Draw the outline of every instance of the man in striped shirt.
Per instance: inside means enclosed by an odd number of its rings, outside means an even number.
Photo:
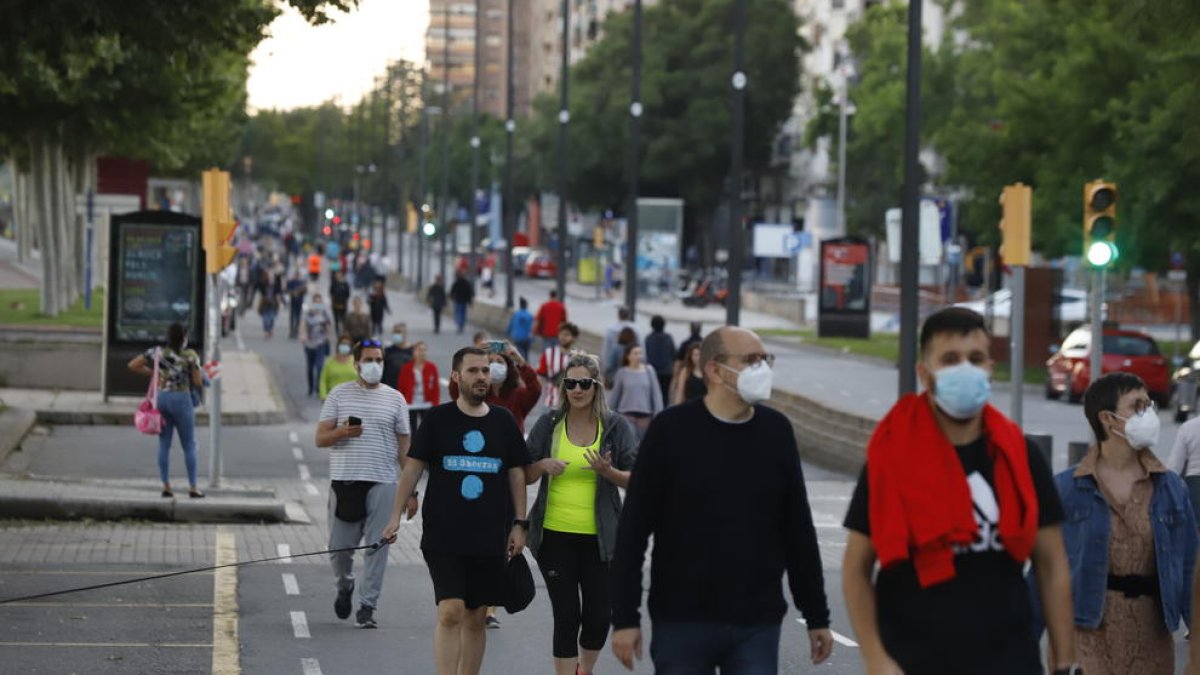
[[[574,344],[579,335],[579,329],[574,323],[564,321],[560,325],[558,333],[558,344],[548,346],[543,352],[536,372],[542,379],[543,388],[545,392],[544,405],[551,410],[557,409],[559,402],[559,389],[558,384],[567,363]]]
[[[356,344],[353,351],[357,380],[334,387],[324,401],[316,434],[316,446],[330,449],[329,549],[357,547],[364,540],[369,543],[379,542],[389,522],[396,493],[399,469],[409,450],[410,432],[407,404],[402,394],[389,386],[381,386],[384,357],[381,342],[369,338]],[[359,592],[360,608],[355,616],[358,628],[375,628],[374,612],[382,587],[388,554],[387,545],[364,556],[363,583]],[[353,551],[330,554],[336,582],[335,614],[341,619],[349,618],[355,586]],[[415,495],[407,501],[409,518],[416,513]]]

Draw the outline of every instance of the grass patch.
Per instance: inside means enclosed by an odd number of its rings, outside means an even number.
[[[104,294],[102,289],[93,289],[92,310],[85,310],[82,297],[68,309],[62,312],[57,317],[48,317],[40,312],[40,289],[0,289],[0,324],[100,328],[103,320]]]

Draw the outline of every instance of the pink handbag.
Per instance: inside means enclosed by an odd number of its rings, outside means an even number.
[[[152,435],[160,434],[162,427],[162,416],[157,407],[160,350],[156,349],[154,359],[154,366],[152,378],[145,398],[140,404],[134,415],[135,427],[142,433]]]

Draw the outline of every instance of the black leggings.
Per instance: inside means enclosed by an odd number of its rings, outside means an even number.
[[[552,605],[554,622],[553,637],[553,657],[558,658],[573,658],[578,656],[578,646],[590,650],[601,650],[605,645],[610,623],[609,578],[609,564],[600,560],[598,540],[595,535],[574,534],[545,530],[538,554],[538,561]]]

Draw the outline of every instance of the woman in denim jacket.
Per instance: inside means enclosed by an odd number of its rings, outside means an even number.
[[[1079,661],[1086,675],[1122,674],[1169,675],[1175,673],[1173,632],[1191,621],[1190,591],[1195,567],[1198,535],[1186,485],[1178,475],[1165,469],[1150,449],[1158,440],[1158,414],[1140,377],[1126,373],[1111,373],[1095,381],[1084,394],[1084,412],[1098,442],[1078,465],[1055,476],[1067,520],[1062,531],[1071,569]]]

